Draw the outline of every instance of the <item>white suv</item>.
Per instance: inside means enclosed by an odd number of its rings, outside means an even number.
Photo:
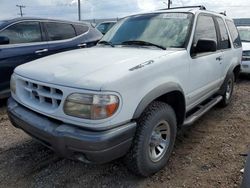
[[[225,107],[231,100],[235,78],[239,74],[242,51],[238,33],[233,21],[224,15],[207,11],[202,7],[185,7],[177,9],[163,10],[126,17],[118,22],[103,38],[99,43],[97,47],[67,52],[40,59],[16,68],[11,80],[12,97],[8,100],[8,114],[13,124],[38,140],[64,157],[71,158],[86,162],[103,163],[125,156],[124,160],[130,169],[137,174],[144,176],[148,176],[158,171],[166,165],[174,146],[177,129],[191,124],[218,103]]]
[[[239,26],[238,29],[242,43],[243,51],[242,58],[241,69],[241,73],[243,73],[250,74],[250,26]]]

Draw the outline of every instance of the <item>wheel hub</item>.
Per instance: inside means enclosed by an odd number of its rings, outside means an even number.
[[[229,100],[231,96],[232,92],[232,80],[229,80],[228,85],[227,83],[226,95],[226,99]]]
[[[152,135],[150,143],[150,146],[155,147],[159,145],[160,145],[161,141],[161,135],[159,134],[156,134]]]
[[[170,136],[170,127],[167,121],[162,121],[156,125],[153,130],[151,136],[149,144],[149,153],[150,159],[154,162],[156,162],[162,159],[162,158],[166,152],[169,146]]]

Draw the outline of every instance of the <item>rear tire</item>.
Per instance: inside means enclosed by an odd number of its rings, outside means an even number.
[[[232,95],[234,90],[235,77],[233,73],[225,80],[225,82],[223,86],[223,91],[224,91],[222,96],[223,98],[221,102],[219,104],[220,107],[225,107],[229,105],[232,99]]]
[[[151,175],[157,172],[163,168],[166,164],[170,156],[174,146],[176,136],[177,128],[176,115],[172,107],[167,104],[160,102],[155,101],[150,104],[143,113],[137,122],[138,126],[134,140],[131,149],[125,157],[125,162],[128,168],[133,172],[138,175],[146,177]]]

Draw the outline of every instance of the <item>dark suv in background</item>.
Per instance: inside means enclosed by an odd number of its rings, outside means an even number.
[[[93,46],[102,38],[102,34],[96,29],[88,23],[76,22],[33,18],[19,18],[10,20],[0,21],[0,99],[8,96],[9,94],[10,77],[15,67],[21,64],[46,56],[60,52],[80,48]]]

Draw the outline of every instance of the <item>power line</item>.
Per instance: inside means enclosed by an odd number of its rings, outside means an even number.
[[[24,14],[23,15],[23,10],[22,9],[27,7],[23,5],[16,5],[17,8],[18,6],[20,10],[20,14],[19,14],[22,18]]]

